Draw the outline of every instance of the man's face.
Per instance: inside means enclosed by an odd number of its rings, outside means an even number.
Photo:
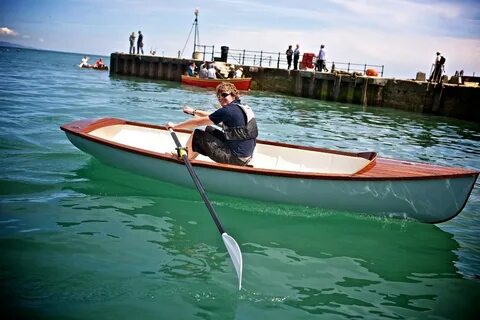
[[[223,107],[227,105],[231,102],[233,101],[233,97],[232,97],[231,93],[227,92],[218,92],[217,94],[217,98],[221,106]]]

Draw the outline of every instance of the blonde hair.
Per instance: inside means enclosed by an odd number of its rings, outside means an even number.
[[[216,92],[217,96],[222,93],[230,93],[235,99],[239,99],[239,93],[236,87],[231,83],[225,82],[221,82],[216,88]]]

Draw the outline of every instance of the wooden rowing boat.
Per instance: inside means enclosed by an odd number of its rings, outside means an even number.
[[[186,75],[181,75],[181,81],[183,84],[201,87],[210,88],[214,88],[222,82],[228,82],[234,84],[238,90],[249,90],[251,84],[252,78],[237,78],[215,79],[204,79],[197,77],[193,77]]]
[[[191,162],[207,191],[247,198],[284,203],[291,203],[343,211],[365,213],[381,216],[408,218],[430,223],[439,223],[455,217],[464,207],[477,179],[479,171],[380,158],[373,152],[358,153],[337,151],[259,140],[250,166],[245,167],[216,163],[205,157],[201,156]],[[175,149],[175,145],[166,127],[111,118],[75,121],[61,126],[70,141],[78,148],[107,164],[126,170],[172,183],[193,187],[192,182],[181,160],[171,154]],[[181,130],[176,133],[184,146],[191,132]]]

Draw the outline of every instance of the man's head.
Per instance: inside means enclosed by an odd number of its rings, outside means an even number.
[[[216,94],[220,104],[222,105],[222,107],[228,104],[234,100],[239,99],[239,93],[237,89],[233,84],[225,82],[221,82],[216,88]]]
[[[323,43],[320,48],[324,48],[324,47]]]
[[[435,53],[438,55],[440,55],[440,52]]]

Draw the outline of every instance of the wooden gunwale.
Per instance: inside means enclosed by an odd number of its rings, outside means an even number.
[[[315,179],[356,181],[367,180],[375,181],[380,180],[411,180],[442,179],[472,176],[477,177],[480,172],[468,169],[446,167],[414,162],[382,158],[368,159],[372,161],[365,168],[354,174],[330,174],[274,170],[250,167],[244,167],[218,163],[214,163],[196,160],[191,161],[192,165],[202,167],[225,171],[241,172],[248,174],[278,176],[301,179]],[[149,128],[167,130],[164,126],[112,118],[104,118],[97,120],[80,120],[60,126],[62,130],[81,137],[88,140],[121,150],[176,163],[183,163],[181,159],[166,153],[152,152],[114,142],[88,134],[90,132],[103,127],[122,124]],[[358,157],[372,157],[371,153],[355,153],[305,146],[300,146],[277,142],[258,140],[256,143],[284,147]],[[177,130],[179,132],[190,133],[190,130]]]

